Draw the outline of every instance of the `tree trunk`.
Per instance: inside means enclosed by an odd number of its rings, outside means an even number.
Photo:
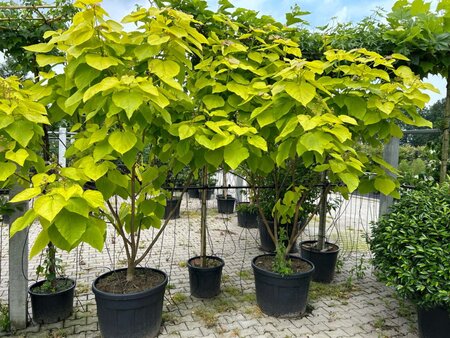
[[[223,188],[224,186],[223,193],[223,198],[226,199],[227,199],[228,192],[227,185],[227,173],[223,167]]]
[[[322,195],[320,201],[319,218],[318,239],[318,243],[317,241],[318,246],[317,249],[321,251],[325,248],[326,235],[326,227],[327,205],[327,191],[328,193],[326,178],[326,172],[323,172],[322,175],[322,180],[321,180],[323,185],[322,190]]]
[[[442,183],[446,180],[447,172],[447,165],[449,157],[449,137],[450,115],[450,70],[447,76],[446,97],[443,125],[442,149],[441,163],[440,178],[440,183]]]
[[[201,202],[201,251],[202,263],[202,267],[206,267],[206,234],[207,236],[206,229],[207,206],[206,204],[207,190],[208,189],[202,189]],[[203,187],[206,187],[208,183],[208,172],[206,166],[205,166],[203,170],[203,177],[202,181],[203,183]]]
[[[128,261],[127,274],[126,278],[127,282],[132,282],[135,276],[135,265],[133,263],[129,262]]]

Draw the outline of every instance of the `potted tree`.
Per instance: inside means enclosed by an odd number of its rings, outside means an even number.
[[[230,214],[234,213],[235,210],[236,198],[232,197],[228,192],[227,171],[226,169],[225,171],[225,166],[223,166],[222,169],[222,187],[223,185],[222,193],[221,195],[217,195],[216,200],[217,198],[218,211],[219,213],[226,214]]]
[[[450,254],[449,212],[450,204],[450,187],[447,183],[440,186],[422,187],[412,190],[405,191],[401,194],[401,198],[392,205],[388,213],[384,215],[373,225],[370,243],[370,248],[374,255],[373,263],[377,277],[395,290],[400,296],[409,300],[417,306],[418,318],[418,325],[420,337],[427,338],[442,338],[447,336],[450,329],[450,277],[448,273],[450,269],[450,263],[447,258]]]
[[[313,281],[324,283],[331,283],[334,277],[335,270],[339,251],[339,245],[326,241],[326,219],[329,208],[328,201],[328,193],[329,189],[327,180],[326,179],[326,171],[322,175],[322,193],[323,197],[320,201],[319,210],[319,217],[318,240],[308,240],[300,242],[300,250],[301,256],[311,261],[315,266],[315,270],[313,276]]]
[[[207,248],[206,244],[207,240],[207,207],[206,203],[207,199],[207,189],[201,189],[201,212],[200,243],[200,255],[190,258],[187,263],[189,273],[190,287],[191,294],[195,297],[202,298],[212,298],[220,293],[222,270],[225,264],[223,260],[220,257],[208,255],[206,252]],[[206,187],[208,183],[208,171],[206,165],[202,171],[202,182],[204,187]]]
[[[46,247],[43,265],[39,265],[37,269],[37,275],[44,274],[44,280],[38,281],[30,286],[28,291],[31,299],[32,317],[34,322],[40,324],[45,324],[57,322],[68,318],[73,312],[73,308],[74,292],[76,284],[74,280],[66,277],[62,277],[60,261],[56,256],[56,250],[55,245],[51,244]]]
[[[72,131],[76,132],[75,141],[66,152],[71,164],[67,169],[53,166],[31,181],[31,187],[22,192],[17,201],[37,197],[33,207],[14,224],[14,232],[29,226],[35,218],[41,219],[42,228],[34,247],[42,250],[50,240],[58,249],[71,250],[83,240],[101,251],[105,238],[107,221],[122,239],[128,268],[111,271],[98,277],[92,285],[96,298],[100,329],[103,335],[109,337],[152,337],[158,334],[160,326],[164,292],[168,279],[166,274],[158,269],[139,267],[170,221],[171,214],[161,226],[166,200],[166,192],[163,187],[168,170],[176,174],[190,161],[189,152],[181,148],[187,145],[169,131],[175,123],[191,118],[185,111],[193,104],[182,87],[190,65],[188,55],[193,52],[198,54],[207,41],[193,26],[194,20],[186,14],[170,9],[140,9],[124,18],[124,22],[138,24],[142,29],[135,31],[125,31],[119,23],[107,19],[107,14],[100,6],[89,1],[79,1],[75,4],[82,10],[74,16],[72,25],[66,30],[47,32],[48,42],[28,47],[29,51],[37,53],[36,58],[41,67],[64,63],[63,74],[46,73],[46,81],[41,87],[45,101],[53,103],[47,108],[51,124],[65,118],[73,124]],[[160,229],[147,247],[141,248],[142,232],[155,226]],[[4,179],[14,174],[12,166],[8,164]],[[54,50],[61,52],[62,56],[54,56]],[[117,200],[118,209],[112,201]]]
[[[0,161],[2,186],[11,187],[17,185],[24,187],[35,186],[24,190],[15,188],[18,192],[3,208],[6,214],[14,208],[9,203],[13,203],[27,201],[43,192],[39,184],[51,185],[57,176],[45,173],[56,164],[44,160],[49,158],[45,140],[46,132],[46,127],[49,123],[45,106],[39,101],[45,98],[40,83],[34,83],[30,80],[20,82],[16,76],[1,80],[1,89],[0,96],[3,106],[1,118],[4,122],[1,129],[2,140],[1,163]],[[55,247],[49,240],[46,232],[39,235],[30,252],[31,257],[35,256],[47,246],[46,256],[43,267],[38,268],[38,274],[43,271],[46,278],[30,286],[29,291],[31,297],[33,320],[37,323],[52,323],[67,318],[73,312],[73,294],[76,282],[68,278],[58,277],[58,264]],[[37,198],[32,209],[28,210],[11,225],[10,232],[11,237],[28,226],[37,218],[42,224],[47,225],[46,218],[49,214],[52,206],[42,204],[42,199]],[[39,218],[36,210],[44,215]],[[42,198],[50,198],[46,193]]]

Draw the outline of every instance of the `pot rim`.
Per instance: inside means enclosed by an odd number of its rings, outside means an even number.
[[[104,273],[95,278],[92,284],[92,290],[94,294],[98,294],[105,297],[109,297],[113,298],[116,297],[118,298],[125,297],[128,299],[139,298],[148,293],[152,293],[155,290],[161,287],[166,285],[168,281],[168,277],[165,272],[158,269],[147,267],[136,267],[136,269],[149,270],[159,273],[163,275],[164,279],[161,283],[153,287],[142,291],[124,294],[107,292],[101,290],[96,287],[97,282],[101,279],[110,274],[121,271],[128,270],[125,268],[115,269]]]
[[[314,264],[310,261],[304,258],[290,254],[290,255],[287,257],[296,259],[301,260],[309,264],[311,268],[310,270],[303,272],[299,272],[289,275],[282,276],[281,274],[266,270],[260,267],[255,264],[256,260],[260,257],[267,256],[274,256],[277,254],[273,253],[269,253],[265,254],[262,254],[257,256],[253,258],[251,262],[252,268],[256,270],[260,273],[268,276],[281,278],[288,279],[294,279],[308,275],[312,274],[314,272],[315,268]]]
[[[316,243],[319,241],[317,240],[306,240],[300,242],[300,247],[305,250],[311,252],[323,254],[334,254],[339,252],[340,251],[340,247],[335,243],[332,243],[327,241],[325,242],[328,246],[329,245],[333,246],[334,249],[333,250],[325,251],[322,252],[322,251],[315,250],[304,246],[303,244],[310,243]]]
[[[37,296],[51,296],[56,295],[67,292],[68,291],[75,288],[76,286],[76,282],[74,279],[67,277],[59,277],[56,279],[61,280],[67,280],[72,282],[72,285],[65,289],[57,292],[45,293],[36,293],[31,289],[35,287],[46,282],[48,280],[40,280],[32,284],[28,287],[28,292],[30,295]]]
[[[211,255],[207,255],[206,258],[208,258],[216,260],[220,262],[221,264],[217,266],[211,267],[205,267],[205,268],[192,265],[191,262],[192,260],[203,257],[199,255],[197,256],[191,257],[187,262],[188,269],[189,268],[194,269],[198,269],[204,271],[215,270],[219,268],[222,268],[225,264],[224,260],[221,258],[217,256]]]

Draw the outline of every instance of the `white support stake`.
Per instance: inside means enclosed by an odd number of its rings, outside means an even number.
[[[66,167],[66,160],[65,155],[67,144],[67,132],[66,128],[62,127],[59,128],[58,147],[58,162],[61,167]]]

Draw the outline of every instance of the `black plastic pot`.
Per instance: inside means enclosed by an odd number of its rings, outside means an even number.
[[[166,201],[166,205],[165,210],[164,219],[167,219],[172,211],[174,208],[175,210],[173,214],[172,213],[171,219],[175,219],[180,218],[180,210],[181,204],[182,203],[178,204],[179,199],[177,198],[173,198],[175,199],[167,199]]]
[[[339,247],[335,244],[327,242],[326,243],[328,250],[324,251],[319,251],[315,249],[315,245],[318,241],[313,240],[309,241],[304,241],[300,243],[301,257],[305,258],[313,263],[315,267],[315,270],[313,276],[313,281],[317,282],[326,283],[331,283],[334,277],[336,264],[339,251]]]
[[[202,197],[202,195],[201,194],[203,189],[189,189],[188,192],[189,197],[201,199]],[[207,194],[206,199],[208,200],[212,199],[213,193],[214,193],[214,189],[207,189]]]
[[[262,251],[269,252],[275,252],[276,247],[262,219],[258,216],[257,219],[257,223],[259,231],[260,237],[260,244],[261,242],[260,248]],[[293,245],[289,253],[293,253],[298,252],[297,245]],[[288,226],[288,235],[289,237],[292,233],[293,227],[290,223]],[[269,220],[268,221],[269,226],[273,232],[274,229],[274,222]],[[285,244],[286,246],[289,242],[287,240]]]
[[[449,337],[450,331],[450,311],[443,307],[435,307],[430,309],[418,308],[418,322],[419,334],[420,338],[445,338]]]
[[[193,188],[192,189],[188,189],[188,194],[190,198],[200,198],[200,194],[199,189]]]
[[[221,195],[217,195],[217,198],[218,212],[224,214],[230,214],[234,213],[235,203],[236,203],[236,199],[230,195],[229,196],[228,194],[226,199]]]
[[[211,298],[219,294],[220,290],[222,271],[223,267],[225,263],[221,258],[213,256],[207,256],[207,259],[212,259],[218,261],[218,265],[213,267],[207,267],[205,268],[196,266],[192,264],[193,260],[201,258],[201,256],[197,256],[188,260],[187,264],[189,273],[190,287],[191,295],[198,298]]]
[[[276,256],[273,254],[267,254],[255,257],[252,261],[252,266],[255,279],[256,297],[257,303],[263,313],[272,316],[292,317],[301,315],[305,312],[307,304],[309,287],[314,269],[314,265],[310,262],[302,258],[295,256],[288,256],[292,259],[302,260],[311,265],[310,271],[297,273],[292,275],[285,276],[269,271],[263,269],[256,264],[259,257],[268,256]]]
[[[125,337],[129,338],[152,337],[156,337],[159,333],[162,320],[162,311],[165,288],[168,281],[167,275],[160,270],[147,268],[135,268],[138,269],[149,269],[164,276],[163,282],[154,288],[140,292],[128,294],[119,294],[104,292],[95,287],[99,280],[115,272],[111,271],[100,276],[93,282],[92,289],[95,296],[97,307],[97,314],[101,333],[103,337],[114,338],[121,338]],[[125,269],[115,270],[120,271]]]
[[[258,226],[257,217],[257,213],[255,212],[250,212],[246,210],[237,210],[237,222],[238,226],[245,228],[257,228]],[[249,202],[240,202],[242,203],[249,204]]]
[[[39,281],[30,286],[28,291],[30,295],[33,321],[39,324],[47,324],[57,322],[68,318],[73,312],[73,307],[74,291],[76,284],[74,280],[66,278],[60,278],[60,280],[67,280],[72,284],[65,290],[54,293],[44,294],[35,292],[35,289],[45,283],[45,280]]]

